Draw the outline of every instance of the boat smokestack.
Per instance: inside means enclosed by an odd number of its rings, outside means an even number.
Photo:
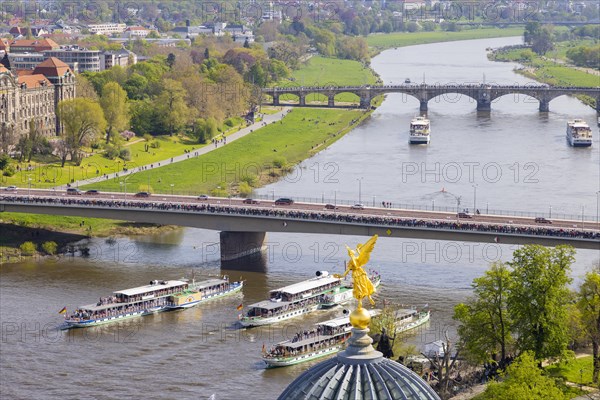
[[[326,271],[317,271],[316,274],[317,277],[326,277],[330,274]]]

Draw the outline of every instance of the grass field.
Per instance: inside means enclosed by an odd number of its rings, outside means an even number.
[[[348,130],[352,120],[358,120],[364,113],[360,111],[352,111],[336,109],[295,109],[285,117],[282,124],[272,124],[216,150],[200,157],[162,167],[158,170],[146,171],[132,175],[128,179],[128,193],[144,189],[148,184],[155,193],[170,193],[193,194],[210,193],[217,190],[221,192],[236,193],[238,184],[243,180],[251,181],[253,186],[258,186],[273,180],[283,173],[280,169],[273,166],[276,162],[287,164],[284,169],[303,160],[309,155],[321,150],[340,138]],[[121,187],[117,179],[86,186],[86,189],[94,188],[99,190],[120,191]]]
[[[442,42],[462,40],[502,37],[519,36],[523,35],[524,27],[512,27],[510,28],[482,28],[465,30],[457,32],[436,31],[430,32],[417,32],[413,33],[403,32],[398,32],[387,34],[372,34],[367,37],[367,42],[369,46],[379,50],[396,47]]]
[[[150,148],[148,153],[144,149],[147,142],[142,140],[128,146],[126,141],[124,146],[131,151],[131,161],[124,161],[120,159],[110,160],[98,152],[84,159],[79,167],[68,163],[62,169],[58,159],[51,160],[45,159],[43,163],[36,162],[28,163],[20,163],[21,170],[11,177],[0,177],[2,186],[11,185],[28,188],[31,177],[31,188],[45,188],[60,185],[79,180],[93,178],[109,173],[117,172],[126,167],[130,169],[140,165],[144,165],[184,154],[184,150],[193,150],[204,146],[179,137],[160,136],[152,140],[160,143],[160,148]],[[27,170],[28,165],[33,166],[32,170]]]
[[[521,63],[528,68],[516,71],[522,74],[548,84],[558,86],[572,86],[595,87],[599,85],[600,81],[600,76],[587,73],[583,71],[564,65],[555,62],[549,59],[556,57],[560,59],[565,57],[566,50],[569,45],[563,44],[558,47],[556,52],[550,52],[543,58],[535,54],[531,60],[523,59],[521,54],[524,53],[524,49],[515,49],[494,53],[491,57],[498,61],[509,61]]]
[[[313,56],[300,69],[293,71],[291,79],[282,80],[276,85],[281,87],[314,86],[359,86],[369,84],[376,84],[377,78],[370,68],[357,61],[328,58],[317,56]],[[349,93],[343,93],[336,96],[336,102],[353,103],[359,103],[359,97]],[[316,94],[311,94],[306,99],[307,103],[316,102],[320,102],[327,103],[327,97]],[[284,95],[279,98],[283,101],[297,101],[299,97],[291,95]]]
[[[545,368],[549,375],[555,377],[562,377],[569,381],[577,384],[592,385],[592,381],[593,363],[592,356],[587,356],[572,360],[568,363],[553,364]]]

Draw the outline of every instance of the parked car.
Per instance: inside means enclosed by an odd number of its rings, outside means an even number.
[[[360,203],[356,203],[351,206],[351,209],[360,210],[362,210],[366,207],[362,204]]]
[[[150,197],[150,193],[148,192],[139,192],[134,195],[136,197],[145,198]]]
[[[280,198],[275,201],[275,205],[290,205],[294,203],[294,202],[292,199],[288,198]]]
[[[209,199],[208,195],[204,194],[202,194],[198,196],[198,200],[207,200]]]
[[[99,191],[94,189],[90,189],[92,190],[88,190],[83,194],[90,195],[94,195],[99,194]]]
[[[8,191],[17,191],[17,187],[13,185],[7,187],[3,190]]]
[[[325,207],[325,209],[332,210],[338,209],[338,207],[332,204],[326,204]]]
[[[464,218],[471,219],[474,217],[470,214],[465,212],[460,212],[457,214],[458,218]]]
[[[248,199],[244,199],[243,202],[245,204],[259,204],[259,201],[255,199],[247,198]]]
[[[535,222],[538,223],[548,224],[552,224],[552,221],[549,220],[545,218],[541,217],[537,217],[536,219],[535,217]]]
[[[68,188],[67,190],[67,194],[70,195],[82,195],[83,192],[80,189],[76,188]]]

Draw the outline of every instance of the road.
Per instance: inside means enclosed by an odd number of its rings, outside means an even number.
[[[268,200],[252,200],[259,202],[255,204],[246,204],[242,198],[223,198],[211,197],[204,199],[192,196],[153,194],[146,198],[137,197],[132,193],[105,192],[101,193],[75,195],[67,194],[65,190],[19,188],[15,191],[7,191],[3,188],[0,192],[0,202],[3,196],[10,196],[14,195],[40,197],[53,197],[90,200],[99,199],[104,200],[163,203],[204,204],[215,206],[228,206],[255,209],[267,209],[290,210],[313,213],[313,212],[350,215],[370,217],[387,217],[405,219],[416,219],[430,221],[441,221],[448,222],[459,221],[463,224],[482,224],[574,230],[579,231],[600,232],[600,225],[595,221],[560,220],[554,219],[546,223],[536,222],[535,218],[492,215],[470,215],[470,218],[458,218],[456,213],[374,207],[365,207],[361,209],[355,209],[350,206],[340,205],[333,209],[326,209],[325,204],[297,202],[290,205],[276,205],[274,201]]]

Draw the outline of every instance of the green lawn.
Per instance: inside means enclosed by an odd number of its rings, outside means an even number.
[[[431,43],[475,39],[518,36],[523,35],[524,27],[498,28],[491,28],[482,28],[465,30],[457,32],[436,31],[430,32],[417,32],[413,33],[403,32],[398,32],[387,34],[372,34],[367,37],[367,42],[370,47],[380,50],[389,48]]]
[[[592,356],[587,356],[572,360],[566,364],[564,363],[554,364],[545,368],[549,375],[555,377],[561,377],[566,379],[566,380],[577,384],[592,385],[592,381],[593,363]],[[583,370],[583,374],[582,376],[581,370]]]
[[[228,186],[222,191],[236,192],[237,183],[244,178],[252,178],[254,187],[266,183],[268,179],[272,179],[282,171],[273,171],[273,162],[283,158],[290,165],[298,163],[309,155],[321,150],[340,138],[347,130],[352,120],[358,120],[364,113],[360,111],[333,109],[295,109],[286,116],[282,124],[272,124],[216,150],[200,157],[162,167],[156,170],[140,172],[130,176],[127,184],[128,192],[145,190],[147,185],[156,193],[171,193],[192,194],[209,193],[221,185]],[[118,179],[86,186],[86,189],[94,188],[99,190],[120,191],[120,185]]]
[[[560,59],[566,51],[567,45],[563,45],[555,52],[551,52],[546,55],[546,59],[536,55],[530,61],[522,58],[522,54],[525,53],[531,54],[521,49],[515,49],[496,53],[490,57],[498,61],[505,61],[518,62],[530,68],[516,71],[547,84],[558,86],[571,86],[594,87],[600,85],[600,76],[587,73],[583,71],[559,64],[547,58],[558,56]]]
[[[359,86],[369,84],[376,84],[377,78],[370,68],[357,61],[328,58],[317,56],[313,56],[300,69],[293,71],[291,78],[280,81],[277,85],[281,87],[312,86]],[[353,94],[347,93],[343,93],[336,96],[336,102],[355,103],[359,103],[359,98]],[[320,103],[318,102],[327,103],[327,97],[316,94],[311,94],[306,99],[307,103],[313,102]],[[281,101],[298,101],[297,96],[289,95],[280,96]]]
[[[104,174],[116,172],[126,167],[130,169],[138,166],[160,161],[179,155],[184,154],[184,150],[191,150],[204,146],[178,137],[161,136],[154,140],[160,143],[160,148],[150,148],[148,152],[144,151],[145,141],[143,140],[128,146],[126,141],[124,146],[131,151],[131,161],[124,161],[118,158],[114,160],[109,160],[100,153],[96,153],[84,159],[79,167],[68,163],[62,169],[58,159],[44,159],[43,162],[20,163],[21,170],[11,177],[1,177],[2,186],[13,185],[27,188],[31,177],[31,188],[45,188],[65,184],[69,182],[97,177]],[[26,170],[30,163],[34,169],[29,171]]]

